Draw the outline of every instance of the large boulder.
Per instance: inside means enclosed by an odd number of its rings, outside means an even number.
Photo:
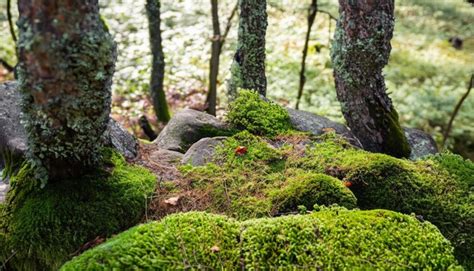
[[[185,154],[182,160],[182,164],[190,164],[194,166],[202,166],[212,161],[216,148],[228,137],[216,137],[212,138],[204,138],[193,144]]]
[[[404,132],[410,146],[411,150],[410,159],[415,160],[431,154],[435,154],[439,152],[435,141],[432,136],[420,130],[411,128],[404,128]]]
[[[220,121],[215,117],[206,113],[190,109],[186,109],[175,114],[165,128],[161,132],[158,137],[154,142],[159,148],[185,153],[192,144],[203,138],[230,134],[231,130],[228,125]]]
[[[5,155],[14,155],[13,158],[23,158],[27,149],[27,137],[24,128],[21,124],[20,119],[21,112],[20,105],[20,97],[17,91],[17,83],[13,81],[0,84],[0,168],[5,167]],[[137,155],[138,143],[135,137],[127,132],[119,123],[111,119],[104,135],[105,145],[116,149],[127,158],[132,158]]]
[[[359,141],[345,125],[332,121],[325,117],[314,114],[309,112],[287,108],[290,118],[290,122],[294,129],[301,131],[310,133],[318,136],[323,134],[329,131],[333,131],[347,139],[351,144],[357,147],[361,148],[362,146]]]

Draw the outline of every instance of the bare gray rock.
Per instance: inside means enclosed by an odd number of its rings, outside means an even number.
[[[310,133],[317,136],[321,135],[331,130],[347,139],[349,143],[350,143],[356,147],[361,148],[362,146],[359,141],[345,125],[332,121],[325,117],[314,114],[309,112],[287,108],[290,117],[290,121],[293,127],[297,130]]]
[[[425,132],[417,129],[409,128],[403,128],[409,144],[411,148],[411,152],[410,157],[411,160],[415,160],[423,157],[429,155],[438,153],[438,149],[435,141],[432,136]]]
[[[229,135],[231,131],[228,125],[220,121],[215,117],[209,114],[191,109],[185,109],[174,115],[170,121],[162,131],[154,142],[160,148],[185,153],[192,144],[203,138],[225,135]]]
[[[182,160],[184,155],[181,153],[164,149],[158,149],[150,154],[150,160],[154,161],[160,164],[165,164],[176,165],[180,164]]]
[[[194,166],[202,166],[212,161],[214,155],[217,147],[228,137],[214,137],[212,138],[204,138],[193,144],[185,154],[182,160],[182,164],[190,164]]]
[[[125,157],[129,159],[135,158],[138,153],[138,142],[136,138],[117,122],[111,118],[108,125],[105,135],[105,145],[113,147]]]

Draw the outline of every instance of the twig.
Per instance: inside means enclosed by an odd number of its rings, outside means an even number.
[[[459,112],[460,109],[462,105],[467,98],[473,86],[474,76],[474,74],[472,74],[470,80],[466,93],[463,95],[457,104],[452,114],[447,127],[443,136],[443,141],[442,145],[445,146],[446,144],[446,142],[452,129],[452,126],[455,118]]]
[[[308,52],[310,35],[311,35],[311,30],[315,20],[318,11],[318,7],[317,0],[312,0],[312,2],[309,7],[308,10],[308,15],[307,20],[308,22],[307,29],[303,51],[300,74],[299,87],[297,97],[297,101],[295,107],[295,109],[299,109],[299,106],[303,92],[305,83],[306,81],[306,74],[305,76],[306,68],[306,61]]]
[[[318,9],[319,14],[320,13],[323,13],[328,15],[330,19],[337,21],[337,18],[329,12],[324,10]]]
[[[223,46],[229,33],[232,26],[232,21],[236,14],[238,9],[238,0],[228,18],[227,23],[225,28],[224,33],[221,38],[220,48],[221,50]]]
[[[7,15],[10,31],[13,40],[16,44],[17,39],[16,36],[14,29],[12,17],[11,10],[11,0],[7,0]]]

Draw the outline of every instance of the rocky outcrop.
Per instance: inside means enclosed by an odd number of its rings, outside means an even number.
[[[212,161],[214,155],[217,147],[228,137],[215,137],[213,138],[204,138],[193,144],[185,154],[182,160],[182,164],[190,164],[194,166],[202,166]]]
[[[167,125],[162,131],[154,142],[160,148],[185,153],[191,145],[203,138],[224,135],[229,135],[231,132],[228,125],[220,121],[215,117],[206,113],[190,109],[186,109],[175,114]]]
[[[290,122],[294,129],[305,132],[308,132],[314,135],[321,135],[327,132],[332,131],[344,137],[353,145],[360,148],[362,147],[359,141],[345,125],[332,121],[325,117],[314,114],[309,112],[303,111],[287,108],[290,118]]]
[[[439,152],[435,141],[432,136],[420,130],[411,128],[404,128],[404,132],[410,146],[411,150],[410,159],[415,160],[431,154],[435,154]]]

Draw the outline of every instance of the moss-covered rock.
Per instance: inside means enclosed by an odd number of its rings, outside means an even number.
[[[222,213],[240,219],[245,219],[277,215],[298,211],[298,206],[303,205],[310,211],[315,204],[328,206],[334,204],[353,209],[356,205],[356,198],[348,188],[344,186],[342,181],[326,175],[309,173],[293,168],[286,168],[287,154],[292,146],[286,145],[276,149],[270,143],[245,131],[225,140],[216,151],[214,162],[203,166],[195,167],[188,165],[181,168],[186,180],[184,187],[178,189],[181,193],[183,189],[190,189],[194,197],[195,202],[205,202],[199,209],[217,213]]]
[[[227,118],[228,122],[239,129],[243,130],[245,129],[254,134],[263,135],[274,136],[292,129],[288,112],[280,106],[270,101],[262,99],[257,92],[250,90],[240,90],[236,99],[230,103]]]
[[[192,207],[183,210],[202,210],[226,214],[235,218],[244,219],[278,215],[297,212],[300,205],[311,211],[313,204],[325,205],[338,204],[348,208],[375,209],[388,209],[407,214],[416,214],[420,220],[427,220],[437,226],[446,238],[454,244],[456,257],[468,268],[473,267],[474,235],[474,198],[473,193],[474,165],[458,156],[450,154],[439,154],[417,161],[399,159],[386,155],[367,152],[353,147],[342,138],[331,133],[316,137],[291,132],[285,135],[274,136],[270,139],[261,138],[245,131],[227,139],[217,151],[214,162],[200,167],[184,166],[182,170],[186,181],[173,187],[170,193],[165,191],[163,195],[193,195]]]
[[[5,261],[5,257],[14,256],[8,260],[8,266],[14,269],[23,270],[47,270],[56,269],[72,256],[82,245],[98,236],[107,236],[129,227],[141,220],[145,207],[146,199],[154,190],[156,179],[151,173],[140,167],[128,165],[122,157],[114,152],[108,150],[104,155],[104,162],[99,170],[77,179],[63,180],[49,183],[43,188],[39,188],[39,181],[35,181],[30,166],[26,165],[20,171],[11,181],[12,189],[7,196],[8,204],[5,208],[5,220],[2,229],[8,249],[9,255],[1,255],[0,262]]]
[[[293,159],[288,166],[301,168],[306,170],[326,173],[336,177],[350,184],[352,192],[356,195],[359,207],[365,209],[383,208],[397,211],[408,214],[414,213],[438,226],[442,233],[452,242],[456,249],[456,255],[466,266],[472,266],[473,262],[474,240],[474,207],[472,163],[448,154],[443,154],[415,162],[395,158],[387,155],[370,153],[353,148],[339,139],[327,135],[325,140],[306,150],[306,155],[302,158]]]
[[[261,269],[286,268],[297,269],[306,268],[326,270],[357,269],[413,269],[444,270],[457,267],[450,244],[430,222],[421,223],[416,218],[384,210],[362,211],[350,211],[340,208],[323,210],[309,215],[289,216],[251,220],[240,223],[222,216],[203,213],[187,213],[168,216],[160,222],[154,222],[138,226],[79,256],[64,265],[61,270],[126,270],[131,269],[154,270],[179,269]]]

